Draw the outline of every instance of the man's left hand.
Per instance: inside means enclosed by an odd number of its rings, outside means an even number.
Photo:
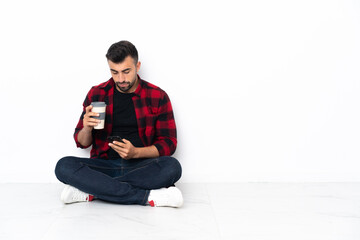
[[[116,141],[113,141],[113,143],[109,143],[109,146],[119,154],[121,158],[128,160],[129,159],[136,158],[137,152],[137,148],[133,146],[131,142],[125,139],[122,139],[124,143]]]

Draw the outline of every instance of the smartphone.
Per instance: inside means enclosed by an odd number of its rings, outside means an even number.
[[[124,143],[121,137],[119,136],[109,136],[108,135],[107,140],[112,143],[114,141],[116,141]]]

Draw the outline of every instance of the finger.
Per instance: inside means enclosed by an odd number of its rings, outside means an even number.
[[[101,122],[100,120],[93,118],[87,118],[86,120],[85,118],[85,123],[90,124],[97,124]]]
[[[88,112],[86,115],[90,117],[97,117],[101,114],[94,112]]]
[[[116,152],[120,155],[119,156],[123,158],[123,155],[122,157],[123,153],[120,152],[117,146],[111,143],[107,144]]]
[[[88,121],[96,122],[100,122],[100,119],[95,118],[91,116],[86,116],[85,120],[86,119]]]
[[[111,143],[109,143],[109,146],[115,151],[123,158],[125,159],[128,155],[128,152],[124,150],[124,148],[119,147]]]
[[[119,152],[118,147],[119,149],[119,147],[111,143],[107,144],[114,150],[117,152]]]
[[[130,148],[132,145],[132,144],[129,140],[125,139],[121,139],[123,140],[124,147],[126,147]]]
[[[85,108],[86,112],[86,114],[90,112],[91,112],[91,110],[93,106],[91,105],[90,105]]]
[[[100,123],[97,122],[93,123],[94,122],[87,122],[83,125],[88,126],[95,127],[96,126]]]
[[[128,158],[129,160],[129,156],[128,152],[125,152],[121,150],[117,151],[117,152],[120,156],[122,158],[127,160]]]
[[[109,143],[110,148],[111,147],[120,154],[120,153],[125,154],[127,155],[129,151],[128,149],[121,147],[112,143]]]
[[[123,149],[124,148],[122,148],[119,146],[113,143],[109,143],[109,146],[113,148],[115,150],[119,151]]]
[[[113,143],[120,147],[124,148],[125,146],[125,144],[121,142],[117,141],[113,141]]]

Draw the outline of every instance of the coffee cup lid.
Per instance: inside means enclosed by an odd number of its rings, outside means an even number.
[[[106,105],[106,103],[104,102],[93,102],[90,104],[94,107],[105,107]]]

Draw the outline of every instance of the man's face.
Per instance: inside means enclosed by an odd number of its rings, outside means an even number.
[[[134,60],[131,56],[127,56],[122,63],[115,63],[109,60],[108,61],[112,77],[116,85],[117,90],[124,93],[131,93],[135,91],[138,83],[137,78],[137,73],[140,69],[141,63],[139,62],[135,65]]]

